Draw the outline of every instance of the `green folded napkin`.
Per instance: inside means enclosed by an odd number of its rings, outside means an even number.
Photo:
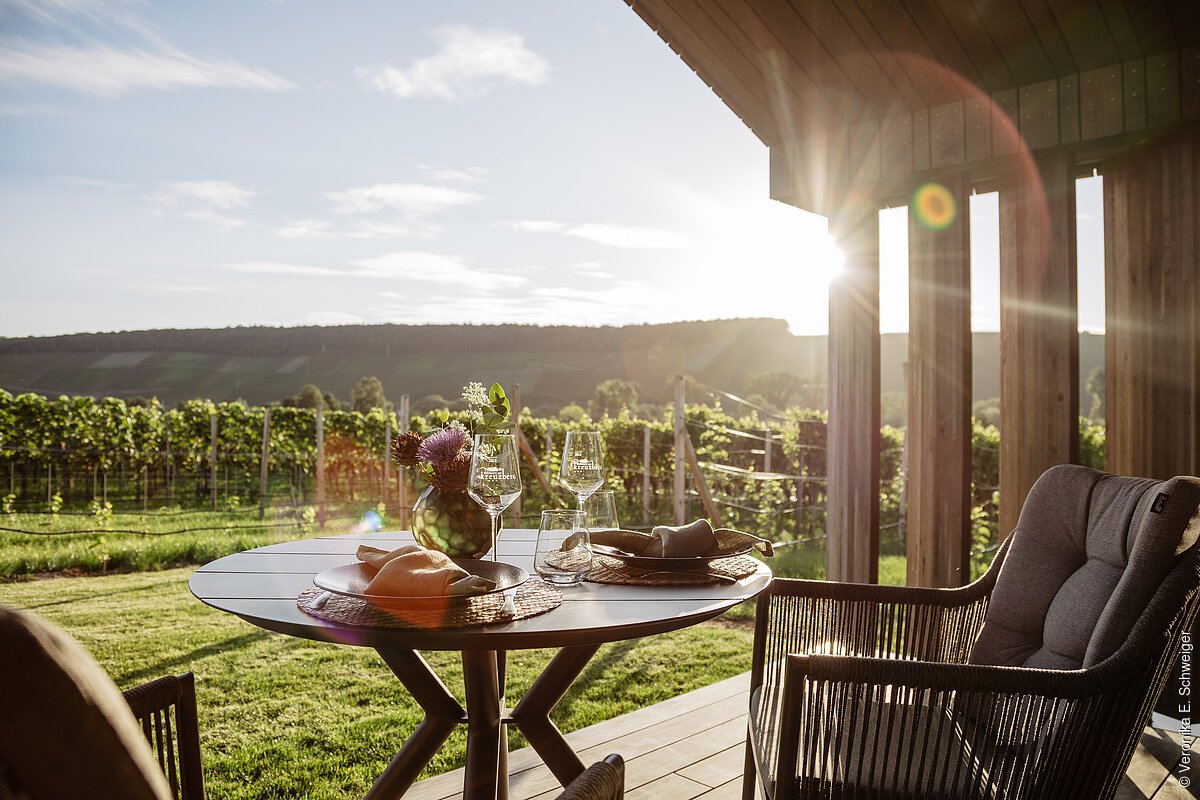
[[[494,581],[468,572],[457,565],[445,554],[415,545],[405,545],[390,552],[361,544],[356,557],[370,568],[378,570],[366,587],[369,594],[398,597],[430,597],[477,594],[492,591],[496,586]]]

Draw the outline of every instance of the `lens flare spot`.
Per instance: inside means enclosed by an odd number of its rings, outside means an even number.
[[[929,182],[917,188],[912,195],[911,208],[915,219],[923,226],[934,231],[944,230],[954,222],[957,216],[957,203],[951,191],[941,183]]]

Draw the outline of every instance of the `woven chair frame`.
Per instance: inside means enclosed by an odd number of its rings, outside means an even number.
[[[621,756],[614,754],[590,766],[564,789],[558,800],[621,800],[624,796],[624,763]]]
[[[1126,641],[1113,655],[1087,670],[1053,670],[966,664],[1007,550],[1006,543],[984,577],[958,589],[895,587],[778,579],[758,601],[743,798],[754,798],[756,775],[766,798],[968,798],[1005,799],[1085,797],[1103,800],[1114,796],[1177,656],[1182,632],[1191,626],[1199,606],[1200,548],[1194,548],[1172,569]]]
[[[193,674],[189,672],[175,676],[167,676],[132,688],[122,693],[138,721],[169,783],[173,796],[179,800],[204,800],[204,790],[194,678]]]

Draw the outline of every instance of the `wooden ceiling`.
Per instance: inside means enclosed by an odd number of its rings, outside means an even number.
[[[1200,45],[1200,0],[820,0],[626,0],[632,7],[767,145],[909,112],[917,111],[1168,54],[1188,54]],[[1183,77],[1196,78],[1194,64],[1182,64]]]

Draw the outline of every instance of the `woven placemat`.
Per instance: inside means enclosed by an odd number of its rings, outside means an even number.
[[[598,583],[644,586],[695,585],[709,585],[721,582],[715,575],[721,575],[736,579],[747,577],[757,570],[759,562],[745,555],[715,560],[709,563],[706,570],[679,572],[658,572],[644,568],[631,566],[615,558],[597,555],[585,580]]]
[[[500,592],[453,601],[447,605],[415,608],[384,608],[375,606],[359,599],[334,594],[321,609],[311,608],[311,602],[323,592],[315,587],[303,591],[297,599],[297,606],[307,614],[320,619],[355,626],[407,629],[436,629],[474,627],[497,623],[505,623],[546,613],[562,603],[562,595],[559,590],[535,578],[531,578],[515,590],[514,602],[516,610],[512,615],[504,615],[504,593]]]

